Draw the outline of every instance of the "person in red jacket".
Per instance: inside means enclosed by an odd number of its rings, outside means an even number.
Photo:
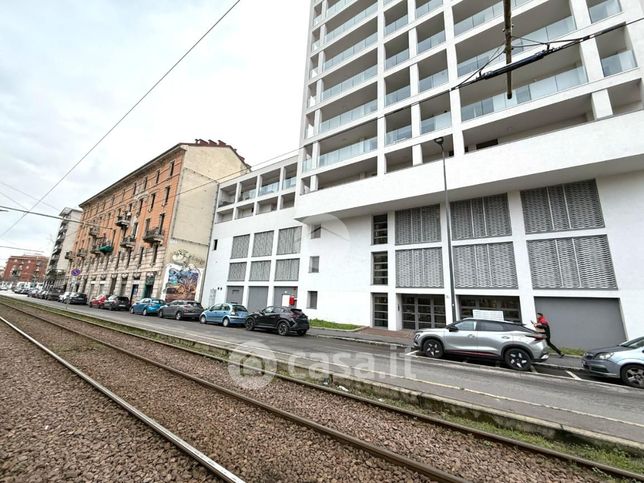
[[[543,313],[537,313],[537,321],[534,325],[537,330],[544,333],[546,337],[546,341],[548,346],[556,352],[557,352],[560,358],[565,356],[551,341],[551,332],[549,322],[545,317]]]

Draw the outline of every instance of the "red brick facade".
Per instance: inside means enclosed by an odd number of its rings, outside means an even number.
[[[3,275],[3,281],[8,282],[43,282],[48,263],[48,258],[43,256],[21,255],[23,256],[11,256],[7,261]]]

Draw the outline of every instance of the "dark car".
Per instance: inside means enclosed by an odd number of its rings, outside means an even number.
[[[87,304],[87,295],[83,293],[79,293],[75,292],[69,295],[64,301],[64,303],[84,305]]]
[[[103,303],[102,308],[113,311],[114,310],[130,310],[130,302],[129,297],[112,295]]]
[[[89,304],[88,304],[90,308],[102,308],[105,301],[107,300],[108,296],[104,294],[100,294],[90,299]]]
[[[279,335],[285,336],[290,333],[294,333],[300,336],[305,335],[309,328],[309,324],[308,317],[299,309],[289,307],[271,306],[252,314],[246,319],[245,326],[247,330],[264,329],[276,330]]]
[[[61,294],[62,296],[63,292],[61,289],[55,289],[55,288],[47,291],[46,297],[44,297],[45,300],[58,301],[60,296]]]
[[[169,304],[160,308],[158,315],[162,318],[174,318],[177,320],[187,319],[198,320],[204,309],[201,304],[195,301],[185,300],[175,300]]]

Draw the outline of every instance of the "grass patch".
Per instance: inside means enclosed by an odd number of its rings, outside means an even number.
[[[350,324],[337,323],[324,320],[320,319],[310,319],[308,324],[312,327],[317,328],[333,329],[340,330],[345,330],[349,331],[361,328],[363,327],[361,326]]]
[[[586,350],[578,348],[569,348],[563,347],[559,349],[566,355],[573,356],[583,356],[583,355],[586,351]]]

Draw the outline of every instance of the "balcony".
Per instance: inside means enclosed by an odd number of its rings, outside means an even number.
[[[134,248],[136,240],[135,236],[126,236],[128,237],[124,237],[120,243],[120,247],[128,250],[132,250]]]
[[[424,78],[420,79],[419,86],[419,91],[422,92],[444,85],[448,83],[448,73],[447,69],[428,76]]]
[[[457,36],[470,30],[491,20],[503,16],[503,2],[501,1],[462,20],[456,23],[454,27],[455,35]],[[511,0],[512,7],[515,8],[527,3],[532,0]]]
[[[443,0],[431,0],[426,3],[416,8],[416,17],[417,19],[439,8],[443,5]]]
[[[401,63],[409,59],[409,49],[405,49],[387,58],[385,62],[385,70],[392,68]]]
[[[409,85],[407,85],[392,92],[386,95],[385,100],[385,105],[390,105],[396,103],[405,99],[409,98],[411,94],[411,89]]]
[[[79,249],[77,253],[77,257],[82,258],[86,258],[87,254],[87,250],[83,249]]]
[[[73,260],[74,256],[72,251],[67,251],[64,256],[65,259],[69,260]]]
[[[99,244],[98,247],[99,252],[106,255],[112,253],[114,248],[112,242],[106,240]]]
[[[376,77],[378,69],[377,68],[377,64],[363,71],[323,91],[321,98],[323,101],[330,98],[338,95],[372,78]]]
[[[56,244],[53,249],[52,251],[52,255],[55,255],[61,253],[62,249],[62,247],[60,244]]]
[[[127,229],[130,225],[130,216],[126,215],[121,215],[119,216],[118,216],[115,222],[116,225],[122,229]]]
[[[421,134],[425,134],[431,132],[443,129],[447,129],[451,127],[451,112],[447,112],[442,114],[438,115],[422,120],[421,125]]]
[[[260,187],[258,196],[261,196],[273,193],[277,193],[279,189],[279,181],[277,181]]]
[[[362,11],[358,14],[331,31],[330,30],[326,35],[324,40],[325,44],[330,42],[344,33],[377,11],[378,7],[377,3],[374,3],[366,9]]]
[[[369,153],[377,149],[377,137],[373,137],[373,138],[357,142],[353,144],[324,154],[319,157],[319,166],[322,167],[331,165],[365,154]]]
[[[250,200],[255,198],[257,194],[257,190],[255,189],[248,189],[250,190],[242,191],[240,194],[239,199],[240,203],[242,201]]]
[[[408,17],[409,16],[405,15],[386,25],[384,31],[384,35],[386,36],[396,31],[409,23],[408,21]]]
[[[589,7],[589,12],[591,19],[592,23],[595,23],[617,14],[621,12],[621,8],[618,0],[606,0],[598,3],[594,5]]]
[[[282,189],[287,190],[295,187],[297,183],[297,179],[296,176],[285,179],[284,180],[282,184]]]
[[[336,3],[328,8],[326,12],[326,18],[330,18],[331,17],[342,10],[349,5],[355,2],[357,0],[341,0]]]
[[[605,77],[617,74],[637,67],[637,65],[632,51],[628,50],[601,59],[602,68]]]
[[[417,50],[418,54],[424,52],[444,43],[446,38],[445,37],[445,31],[441,31],[419,42],[417,46]]]
[[[412,138],[412,130],[411,125],[407,125],[392,131],[387,132],[386,137],[386,145],[394,144]]]
[[[143,239],[146,243],[157,244],[163,242],[164,238],[164,231],[158,227],[152,229],[146,230]]]
[[[469,120],[492,113],[502,111],[524,103],[552,95],[557,93],[583,84],[587,82],[586,74],[583,67],[578,67],[515,89],[514,88],[512,99],[507,99],[506,92],[462,107],[462,117],[463,121]]]
[[[371,46],[377,42],[378,34],[375,32],[364,39],[358,42],[349,48],[341,52],[335,56],[326,61],[323,66],[323,70],[326,71],[332,67],[339,64]]]
[[[93,238],[95,238],[99,236],[99,231],[98,227],[90,227],[89,232],[89,236]]]
[[[332,118],[322,122],[319,128],[319,133],[323,133],[332,129],[334,129],[364,117],[376,111],[378,107],[377,100],[373,100]]]

